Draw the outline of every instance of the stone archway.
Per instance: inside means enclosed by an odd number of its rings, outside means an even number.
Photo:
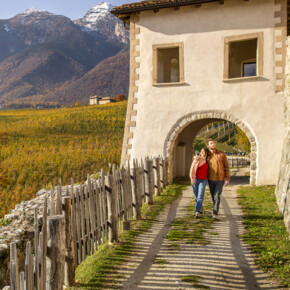
[[[227,113],[220,111],[200,111],[198,112],[190,113],[180,118],[174,125],[167,136],[164,146],[163,153],[166,158],[168,158],[169,180],[173,180],[173,168],[174,164],[173,159],[174,153],[174,149],[176,145],[176,141],[181,132],[187,127],[195,122],[208,121],[209,123],[220,120],[225,120],[235,124],[245,133],[251,145],[250,164],[251,164],[250,173],[250,184],[255,185],[256,183],[257,146],[256,139],[251,131],[243,122],[231,115]]]

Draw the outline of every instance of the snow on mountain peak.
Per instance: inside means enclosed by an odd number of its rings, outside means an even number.
[[[38,8],[30,8],[28,9],[22,13],[21,14],[29,15],[35,13],[45,12],[47,11],[36,9]]]
[[[83,18],[75,21],[78,22],[82,22],[84,26],[90,29],[93,29],[94,31],[94,26],[96,23],[98,21],[106,17],[110,12],[109,12],[113,7],[113,5],[112,5],[107,2],[101,2],[89,10],[88,11]]]

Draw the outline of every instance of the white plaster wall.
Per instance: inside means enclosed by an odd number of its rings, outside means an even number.
[[[137,48],[140,52],[140,57],[135,59],[140,62],[140,68],[136,70],[140,77],[136,84],[139,88],[135,95],[139,102],[134,106],[137,110],[136,127],[131,129],[135,137],[131,140],[132,148],[128,151],[132,158],[140,158],[146,156],[163,155],[164,142],[169,132],[178,119],[189,113],[205,110],[221,110],[243,122],[251,131],[256,138],[257,146],[257,185],[268,184],[275,184],[277,180],[282,149],[284,116],[283,111],[283,94],[275,94],[274,24],[275,25],[274,11],[279,9],[275,5],[273,0],[261,0],[249,1],[231,0],[222,5],[215,3],[204,4],[199,9],[192,6],[185,6],[176,11],[172,9],[162,9],[157,13],[146,11],[140,13],[140,20],[137,24],[140,28],[140,32],[137,36],[140,40],[140,44]],[[256,32],[263,32],[264,38],[264,61],[263,78],[256,80],[248,80],[223,82],[224,48],[224,36],[239,35]],[[184,73],[185,85],[168,85],[152,86],[152,80],[153,68],[152,63],[152,44],[184,42]]]

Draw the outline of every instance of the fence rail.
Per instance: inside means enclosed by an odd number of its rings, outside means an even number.
[[[101,171],[97,179],[92,179],[89,175],[85,184],[74,185],[72,178],[70,186],[65,186],[65,196],[61,196],[63,188],[60,180],[56,190],[51,191],[49,200],[45,196],[42,217],[38,217],[37,208],[35,208],[34,219],[34,248],[31,241],[27,242],[26,247],[24,271],[19,272],[19,265],[16,242],[10,244],[10,285],[2,289],[25,290],[54,290],[63,289],[63,286],[72,287],[75,281],[75,269],[87,256],[92,255],[98,246],[106,242],[112,243],[116,241],[121,230],[129,230],[131,218],[141,219],[141,208],[144,203],[153,204],[153,194],[159,195],[168,184],[168,161],[160,157],[152,159],[147,158],[138,163],[135,159],[132,169],[128,166],[119,168],[113,165],[111,174]]]
[[[234,167],[240,168],[238,167],[246,167],[248,164],[248,160],[245,158],[229,158],[228,157],[229,167],[233,168]]]

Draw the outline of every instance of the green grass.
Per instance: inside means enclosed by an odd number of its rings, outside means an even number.
[[[76,279],[79,287],[85,288],[100,289],[107,279],[106,276],[112,272],[114,268],[127,261],[128,257],[131,255],[134,248],[134,243],[137,236],[149,229],[166,204],[172,203],[181,193],[185,186],[178,184],[174,184],[167,187],[165,191],[159,196],[154,196],[154,204],[150,205],[144,204],[142,208],[142,219],[132,221],[131,226],[131,230],[120,234],[118,243],[111,245],[106,244],[99,247],[99,249],[93,255],[88,257],[85,261],[80,264],[76,270]],[[114,283],[113,278],[110,276],[110,283]]]
[[[7,219],[1,218],[0,221],[0,227],[8,225],[13,221],[9,219]]]
[[[212,223],[216,221],[212,219],[212,203],[210,195],[208,191],[206,191],[203,206],[203,212],[197,220],[195,217],[195,202],[193,197],[189,206],[185,209],[188,213],[182,218],[178,218],[171,224],[172,228],[167,235],[167,239],[176,242],[182,241],[188,244],[195,244],[206,245],[210,243],[208,239],[204,235],[205,232],[212,228]],[[218,233],[212,233],[214,235]]]
[[[269,273],[271,277],[275,279],[279,283],[285,286],[290,286],[290,244],[289,233],[287,232],[284,224],[282,215],[277,206],[274,192],[275,188],[271,185],[266,187],[241,187],[238,191],[239,196],[238,200],[243,209],[244,221],[246,232],[242,237],[251,247],[256,256],[256,262],[260,267],[263,270]]]
[[[162,265],[164,265],[168,263],[166,260],[167,259],[156,258],[154,262],[157,264]]]
[[[202,277],[195,275],[186,275],[181,277],[181,281],[186,282],[187,282],[191,283],[194,288],[199,289],[210,289],[210,287],[202,285],[200,283],[203,279]]]

